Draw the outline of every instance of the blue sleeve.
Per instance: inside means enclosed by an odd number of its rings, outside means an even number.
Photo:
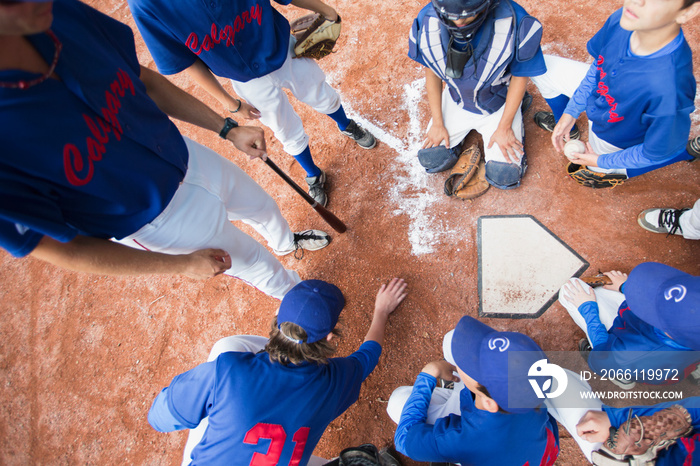
[[[362,380],[365,380],[374,369],[378,363],[378,361],[382,351],[382,347],[378,342],[370,340],[363,343],[358,350],[348,357],[358,360],[362,367]]]
[[[140,75],[140,64],[136,52],[135,41],[133,31],[130,27],[91,7],[81,3],[81,6],[83,6],[90,22],[98,26],[102,31],[105,39],[120,55],[129,65],[132,70]]]
[[[593,301],[588,301],[583,303],[579,306],[578,311],[584,318],[586,322],[588,336],[592,343],[593,348],[606,343],[609,335],[605,327],[600,320],[599,315],[599,310],[597,302]]]
[[[597,85],[596,80],[597,66],[595,60],[591,65],[587,73],[565,108],[564,113],[568,114],[577,119],[586,108],[588,98],[594,91]]]
[[[152,409],[154,418],[158,422],[159,427],[178,426],[178,428],[187,428],[191,429],[197,426],[203,418],[208,417],[208,411],[213,404],[213,398],[216,385],[216,377],[217,360],[205,363],[175,377],[169,386],[164,389],[154,403]],[[164,397],[165,403],[157,399],[161,397]],[[152,415],[149,411],[149,423]],[[152,424],[157,431],[157,426]]]
[[[590,55],[597,61],[600,51],[607,42],[607,30],[613,25],[618,24],[622,13],[622,8],[620,8],[609,17],[604,25],[587,43],[587,49]]]
[[[671,401],[649,406],[637,406],[621,408],[615,408],[604,405],[603,410],[608,414],[612,427],[619,428],[628,418],[630,408],[632,411],[633,415],[642,416],[648,416],[653,414],[658,411],[674,405],[682,405],[687,409],[691,417],[693,427],[696,431],[700,430],[700,397],[690,397],[681,400]]]
[[[619,151],[608,154],[601,154],[597,162],[599,167],[608,169],[621,168],[629,169],[642,168],[659,164],[661,161],[657,159],[652,159],[646,156],[644,152],[644,144],[642,143]],[[674,158],[685,150],[684,149],[668,158]]]
[[[15,257],[23,257],[31,253],[38,244],[44,235],[33,231],[26,228],[21,225],[12,223],[0,218],[0,246]]]
[[[395,435],[394,443],[397,451],[417,461],[421,461],[424,457],[428,460],[436,460],[440,457],[433,433],[433,426],[426,424],[427,413],[433,391],[437,382],[436,378],[428,374],[421,372],[418,376],[413,387],[411,394],[405,403]]]
[[[160,73],[166,75],[170,75],[178,73],[188,68],[196,61],[197,57],[189,48],[170,32],[166,25],[162,23],[160,19],[139,8],[135,1],[129,0],[129,4],[133,17],[140,32],[153,58]]]
[[[161,432],[169,432],[188,428],[188,426],[180,424],[179,420],[171,413],[168,407],[167,396],[168,388],[164,388],[154,401],[148,413],[148,421],[155,430]]]

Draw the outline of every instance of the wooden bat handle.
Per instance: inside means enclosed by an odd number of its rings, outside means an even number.
[[[264,162],[274,171],[308,203],[337,233],[344,233],[347,229],[346,225],[337,217],[331,212],[317,202],[282,170],[268,157]]]

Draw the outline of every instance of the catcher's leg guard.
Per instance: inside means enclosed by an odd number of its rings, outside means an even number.
[[[521,180],[527,169],[527,162],[525,154],[524,154],[520,165],[495,161],[488,161],[485,166],[485,176],[488,183],[500,189],[513,189],[519,187]]]
[[[438,173],[452,168],[457,162],[460,152],[461,144],[451,149],[449,149],[442,145],[430,148],[418,150],[418,160],[428,173]]]

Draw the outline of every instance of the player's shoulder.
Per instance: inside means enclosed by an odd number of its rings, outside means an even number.
[[[511,0],[502,0],[502,4],[505,6],[509,6],[518,24],[521,24],[523,18],[528,18],[528,23],[536,22],[539,23],[539,21],[533,16],[522,6],[516,2]]]

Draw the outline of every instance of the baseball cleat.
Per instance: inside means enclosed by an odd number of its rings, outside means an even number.
[[[689,140],[687,144],[687,148],[688,153],[697,159],[700,159],[700,136],[698,136],[693,139]]]
[[[345,131],[341,131],[341,133],[354,140],[361,147],[365,149],[371,149],[376,146],[376,140],[372,134],[367,130],[358,125],[354,120],[350,120],[350,122]]]
[[[310,177],[306,177],[305,179],[309,187],[309,195],[319,204],[324,207],[327,205],[327,194],[325,190],[326,175],[323,170],[319,175]]]
[[[668,235],[683,235],[680,225],[680,219],[681,215],[691,209],[672,209],[655,208],[642,211],[638,216],[638,224],[643,228],[648,231],[656,233],[664,233]]]
[[[277,250],[274,251],[276,255],[281,256],[289,254],[293,252],[296,258],[299,259],[303,258],[303,254],[304,250],[313,251],[321,249],[327,246],[331,241],[331,237],[325,232],[318,230],[307,230],[293,234],[294,240],[292,247],[286,250],[281,251]],[[301,250],[301,254],[297,257],[297,252]]]
[[[541,112],[536,112],[533,118],[536,124],[541,128],[552,133],[556,125],[556,121],[552,112],[540,111]],[[580,131],[575,123],[570,132],[570,139],[580,139]]]
[[[590,343],[587,338],[584,338],[579,341],[578,345],[578,349],[581,356],[587,363],[588,359],[588,358],[592,349]]]

